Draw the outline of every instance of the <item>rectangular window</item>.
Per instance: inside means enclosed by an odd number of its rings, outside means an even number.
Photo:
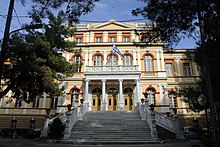
[[[123,39],[123,42],[130,42],[130,37],[129,36],[125,36]]]
[[[171,67],[173,67],[172,64],[173,63],[166,63],[166,72],[168,77],[174,76],[173,75],[173,68]]]
[[[125,99],[125,106],[127,106],[127,99]]]
[[[95,40],[96,43],[101,42],[102,42],[102,38],[100,37],[96,37]]]
[[[95,106],[95,99],[93,99],[93,106]]]
[[[184,66],[184,75],[187,76],[191,76],[191,74],[190,63],[185,63],[183,64]]]
[[[116,38],[114,37],[110,37],[110,42],[116,42]]]
[[[51,99],[51,108],[57,108],[58,101],[58,97],[55,97]]]
[[[82,43],[82,38],[76,38],[76,43]]]
[[[111,99],[109,99],[109,106],[111,106]]]

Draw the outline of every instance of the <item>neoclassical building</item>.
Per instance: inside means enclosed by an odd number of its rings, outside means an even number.
[[[11,97],[11,92],[0,101],[0,114],[44,114],[45,110],[39,108],[51,108],[53,113],[60,111],[61,107],[56,106],[72,104],[75,98],[83,99],[87,111],[116,111],[120,110],[127,111],[131,111],[137,109],[141,99],[147,97],[150,104],[154,104],[156,111],[164,113],[169,112],[174,108],[177,108],[179,114],[189,114],[189,103],[185,97],[179,93],[179,89],[186,87],[195,86],[196,82],[199,78],[200,73],[196,64],[193,60],[193,50],[189,49],[177,49],[169,50],[164,48],[164,44],[159,40],[153,43],[140,43],[148,40],[144,37],[143,32],[147,32],[152,30],[152,23],[136,22],[119,22],[112,19],[107,22],[81,24],[77,24],[77,30],[76,35],[66,40],[77,42],[76,49],[81,49],[82,52],[78,53],[61,52],[67,61],[79,65],[76,73],[71,77],[66,78],[60,81],[62,86],[66,89],[64,97],[59,97],[51,98],[45,94],[36,98],[35,102],[28,104],[22,101],[20,107],[24,109],[13,109],[19,106]],[[112,50],[114,44],[120,51],[122,56]]]
[[[74,37],[68,39],[68,40],[77,42],[76,48],[82,50],[82,54],[74,53],[63,53],[63,56],[70,62],[76,63],[83,66],[71,77],[67,78],[62,81],[65,86],[67,95],[66,98],[71,100],[71,94],[75,92],[79,93],[79,98],[83,98],[88,111],[98,111],[102,110],[111,111],[123,110],[125,111],[137,109],[137,104],[147,95],[150,104],[154,104],[158,112],[166,112],[170,111],[170,108],[178,108],[178,113],[186,114],[189,106],[185,97],[179,94],[178,90],[182,87],[194,86],[199,77],[199,73],[197,65],[193,60],[193,56],[188,54],[190,49],[185,49],[165,50],[163,42],[159,42],[142,45],[142,41],[148,39],[143,37],[142,32],[151,31],[152,27],[152,23],[134,22],[118,22],[112,19],[107,22],[101,23],[95,23],[81,24],[77,25],[77,32]],[[121,52],[122,56],[112,50],[113,48],[113,43]]]

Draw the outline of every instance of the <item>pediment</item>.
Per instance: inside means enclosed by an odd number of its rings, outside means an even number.
[[[131,28],[131,29],[135,27],[124,23],[113,21],[108,21],[110,22],[103,23],[93,26],[93,29],[127,29]]]

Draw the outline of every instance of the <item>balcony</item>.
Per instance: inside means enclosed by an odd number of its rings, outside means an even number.
[[[85,71],[84,73],[87,74],[121,74],[119,73],[124,74],[140,74],[139,67],[139,65],[129,66],[118,65],[116,66],[86,66]]]

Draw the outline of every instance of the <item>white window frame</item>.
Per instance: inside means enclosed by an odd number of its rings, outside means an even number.
[[[171,63],[166,63],[166,72],[168,77],[172,77],[173,75],[173,64]]]
[[[111,66],[117,66],[117,57],[116,56],[112,54],[113,55],[108,56],[108,65]]]
[[[103,64],[102,56],[100,55],[96,55],[94,58],[94,66],[102,66]]]
[[[124,55],[124,59],[123,62],[124,60],[124,65],[127,66],[131,66],[132,64],[132,59],[130,55]]]
[[[154,71],[154,69],[153,58],[149,55],[145,55],[144,58],[144,67],[145,71]]]
[[[191,68],[190,63],[183,63],[184,68],[183,66],[184,70],[184,76],[192,76]]]

